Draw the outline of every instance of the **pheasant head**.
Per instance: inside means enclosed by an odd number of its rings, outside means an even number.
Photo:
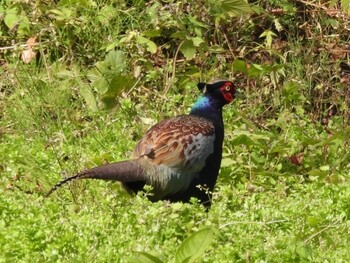
[[[197,115],[203,117],[209,117],[215,115],[219,112],[218,118],[221,118],[221,112],[223,106],[232,102],[239,94],[234,85],[231,81],[225,80],[217,80],[210,83],[204,83],[202,82],[197,85],[199,89],[203,91],[203,96],[196,101],[191,110],[190,114]]]

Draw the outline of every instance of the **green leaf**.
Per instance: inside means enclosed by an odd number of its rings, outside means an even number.
[[[209,26],[203,23],[198,21],[195,17],[191,16],[188,16],[188,18],[189,22],[190,22],[195,26],[201,27],[207,29],[209,28]]]
[[[98,111],[98,108],[96,100],[94,95],[90,87],[86,85],[80,87],[80,92],[85,101],[87,105],[90,110],[95,112]]]
[[[323,171],[319,169],[314,169],[308,172],[309,177],[310,175],[310,180],[315,181],[313,180],[322,179],[328,175],[328,171]]]
[[[16,8],[6,9],[6,14],[4,18],[4,22],[6,26],[10,29],[13,29],[17,24],[20,20],[20,16],[17,14],[17,10]]]
[[[265,30],[259,37],[261,38],[265,37],[265,39],[266,47],[271,48],[272,44],[273,37],[274,37],[278,36],[272,31],[270,30]]]
[[[234,71],[239,72],[246,74],[248,73],[248,70],[246,62],[242,60],[236,59],[235,59],[233,63],[232,67]]]
[[[254,77],[258,76],[262,74],[264,70],[262,66],[257,64],[251,64],[250,68],[248,70],[248,76],[253,77]]]
[[[23,15],[20,16],[20,21],[18,29],[18,34],[21,35],[25,35],[29,34],[30,30],[30,22],[27,16]]]
[[[343,11],[349,15],[350,13],[350,0],[341,0],[341,6]]]
[[[117,101],[115,97],[116,96],[109,96],[105,95],[107,96],[103,96],[102,95],[101,100],[103,104],[105,109],[112,109],[117,105]]]
[[[182,52],[186,59],[190,59],[194,58],[196,53],[196,49],[194,45],[192,40],[185,40],[182,44],[180,48],[181,53]]]
[[[126,90],[132,87],[135,81],[133,77],[129,76],[121,75],[115,75],[117,76],[113,77],[109,83],[108,91],[104,94],[110,96],[115,96],[125,89]]]
[[[203,255],[206,250],[210,245],[213,241],[214,232],[213,229],[209,228],[205,228],[195,233],[190,236],[181,244],[176,253],[175,260],[176,263],[191,262],[193,262],[201,256]]]
[[[136,39],[137,42],[142,45],[146,46],[146,50],[153,54],[156,53],[157,49],[157,45],[152,41],[147,38],[146,38],[142,36],[138,36]]]
[[[197,47],[202,43],[204,43],[204,40],[202,38],[198,37],[193,37],[195,38],[192,38],[193,45],[196,47]]]
[[[223,158],[221,163],[221,167],[228,167],[233,165],[234,164],[236,163],[231,159],[233,158]]]
[[[120,43],[120,41],[115,41],[107,45],[107,47],[105,49],[107,52],[115,49]]]
[[[155,29],[151,30],[143,31],[142,34],[147,37],[157,37],[161,36],[161,31],[162,33],[161,29]]]
[[[58,21],[67,21],[71,19],[74,14],[73,9],[65,7],[63,7],[59,9],[53,9],[49,11],[51,13],[55,15],[55,19]]]
[[[102,76],[96,79],[96,80],[92,82],[93,87],[95,87],[100,95],[103,95],[107,93],[108,91],[109,86],[109,82],[104,78]]]
[[[224,53],[226,51],[222,46],[218,45],[211,45],[213,46],[209,46],[209,49],[210,53]]]
[[[235,146],[236,145],[241,145],[250,146],[255,144],[253,140],[250,139],[247,135],[243,134],[239,135],[238,137],[231,141],[231,145]]]
[[[116,51],[112,50],[114,51],[110,51],[107,55],[104,62],[106,63],[107,68],[101,70],[105,70],[111,67],[113,71],[117,71],[114,73],[119,73],[123,72],[126,67],[126,58],[124,52],[120,51]]]
[[[321,223],[322,223],[323,220],[320,218],[316,216],[309,216],[307,219],[307,221],[311,227],[316,227]]]
[[[155,119],[143,117],[139,117],[141,121],[143,124],[151,126],[152,124],[152,126],[156,124],[157,122]]]
[[[109,52],[106,56],[105,60],[97,62],[95,68],[89,71],[88,76],[89,80],[92,82],[92,86],[97,90],[105,107],[108,109],[112,108],[117,105],[116,97],[124,90],[131,88],[135,82],[135,78],[127,72],[127,63],[125,54],[121,51],[113,51],[115,50]],[[85,99],[90,106],[91,109],[95,108],[94,102],[92,99],[91,94],[87,94],[85,90]]]
[[[175,33],[171,34],[171,38],[178,39],[185,39],[186,37],[186,32],[182,31],[176,31]]]
[[[225,16],[234,17],[246,14],[252,11],[252,10],[247,2],[243,0],[209,0],[209,6],[211,11],[218,16],[221,15]]]
[[[262,155],[256,152],[252,152],[250,156],[253,163],[258,164],[258,165],[261,164],[261,165],[265,163],[266,163],[266,158]]]
[[[109,21],[114,18],[116,11],[115,13],[115,8],[111,7],[113,6],[106,5],[98,12],[97,21],[98,19],[100,23],[104,25],[108,25]]]
[[[299,242],[296,247],[296,250],[295,250],[298,255],[299,255],[301,259],[310,259],[311,252],[309,247],[308,245],[303,243],[304,242]]]
[[[330,170],[330,166],[328,165],[324,165],[326,166],[322,166],[318,168],[322,171],[329,171]]]
[[[138,255],[127,261],[130,263],[163,263],[163,261],[158,257],[148,253],[144,252],[136,252],[134,253]]]
[[[294,106],[297,102],[303,102],[307,100],[300,90],[301,88],[299,83],[292,81],[288,81],[284,84],[282,92],[283,97],[282,100],[288,105],[289,105],[293,102]]]

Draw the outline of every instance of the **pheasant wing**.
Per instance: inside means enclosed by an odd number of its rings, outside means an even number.
[[[163,121],[149,129],[136,147],[133,154],[133,158],[136,159],[142,158],[147,162],[154,165],[163,165],[176,170],[186,169],[187,172],[198,172],[204,167],[206,159],[213,151],[215,136],[215,129],[213,123],[203,118],[186,115],[184,116],[180,116]]]

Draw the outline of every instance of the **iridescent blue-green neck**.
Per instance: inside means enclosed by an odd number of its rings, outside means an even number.
[[[193,111],[202,110],[210,106],[210,101],[209,97],[205,96],[203,96],[198,99],[197,100],[193,106],[191,110],[191,112]]]
[[[215,122],[222,122],[222,110],[223,104],[220,100],[215,97],[206,95],[204,95],[197,100],[193,106],[190,112],[191,115],[201,116],[202,117],[213,120]]]

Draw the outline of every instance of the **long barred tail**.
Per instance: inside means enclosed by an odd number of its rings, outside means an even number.
[[[66,183],[76,179],[92,179],[111,180],[123,182],[127,182],[146,181],[145,176],[143,168],[142,168],[135,159],[130,161],[125,161],[114,163],[108,164],[90,169],[81,172],[73,176],[64,179],[60,181],[55,185],[51,189],[46,195],[46,197],[50,196],[56,190]]]
[[[80,177],[80,173],[79,173],[75,175],[67,178],[60,181],[50,189],[50,191],[44,196],[47,197],[49,196],[54,192],[64,184],[75,179],[78,179]]]

